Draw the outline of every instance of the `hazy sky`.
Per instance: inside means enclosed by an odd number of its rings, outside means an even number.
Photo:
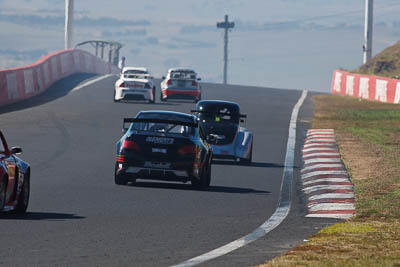
[[[229,35],[229,66],[228,79],[230,83],[284,88],[307,89],[329,92],[332,70],[336,68],[354,69],[361,64],[364,23],[364,0],[195,0],[168,0],[143,1],[123,0],[104,1],[100,0],[75,0],[75,20],[74,43],[90,39],[113,40],[125,44],[120,53],[127,57],[127,65],[146,66],[157,76],[163,76],[168,68],[180,66],[194,68],[205,81],[221,82],[223,62],[223,33],[215,27],[216,22],[223,20],[225,13],[237,24]],[[0,0],[0,68],[8,68],[32,63],[43,55],[63,49],[64,41],[64,0]],[[400,39],[400,0],[381,0],[375,1],[374,36],[373,53],[375,54]]]

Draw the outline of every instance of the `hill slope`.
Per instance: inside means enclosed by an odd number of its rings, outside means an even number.
[[[365,64],[357,69],[352,72],[354,72],[362,74],[375,75],[388,77],[393,78],[400,78],[400,40],[395,44],[385,49],[372,58]]]

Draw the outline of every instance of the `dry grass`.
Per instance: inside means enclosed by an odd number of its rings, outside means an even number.
[[[351,179],[355,186],[357,216],[350,220],[326,228],[310,238],[308,242],[273,260],[261,266],[400,266],[400,105],[385,104],[346,97],[336,96],[316,96],[314,100],[315,104],[315,116],[313,122],[313,128],[335,128],[338,144],[345,164],[350,173]]]
[[[367,62],[367,63],[356,70],[354,72],[363,74],[384,76],[392,78],[399,78],[400,72],[400,41],[395,44],[385,49]]]

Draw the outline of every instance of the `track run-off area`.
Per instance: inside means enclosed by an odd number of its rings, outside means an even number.
[[[201,263],[206,266],[247,266],[262,263],[289,250],[320,229],[338,220],[307,217],[306,201],[301,189],[300,171],[302,166],[301,149],[313,115],[312,94],[309,92],[298,112],[293,149],[293,163],[289,164],[286,159],[290,125],[293,109],[303,94],[303,90],[287,90],[268,88],[202,83],[202,99],[218,99],[238,102],[247,118],[244,126],[254,133],[253,162],[251,166],[236,165],[229,162],[216,162],[212,167],[211,187],[205,191],[193,190],[190,184],[155,182],[139,180],[135,186],[118,186],[114,184],[115,143],[122,135],[122,121],[124,117],[133,117],[139,110],[171,110],[188,113],[196,104],[185,101],[175,101],[151,104],[140,102],[113,103],[114,82],[118,77],[111,75],[102,77],[81,74],[71,76],[56,83],[44,94],[14,105],[0,108],[0,126],[11,146],[21,146],[24,152],[21,158],[30,163],[32,168],[30,204],[26,215],[1,214],[1,225],[0,266],[26,265],[49,266],[63,265],[68,266],[90,265],[107,266],[168,266],[178,264],[207,253],[248,235],[265,223],[276,212],[281,196],[282,181],[285,169],[292,168],[292,180],[290,187],[291,210],[285,220],[265,235],[260,235],[252,242],[231,252]],[[157,101],[160,93],[159,80],[157,83]]]

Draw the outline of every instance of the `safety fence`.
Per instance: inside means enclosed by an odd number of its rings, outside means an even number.
[[[27,66],[16,68],[0,70],[0,106],[17,102],[41,94],[55,82],[70,75],[77,73],[88,73],[101,74],[118,73],[119,71],[117,67],[83,50],[73,49],[56,52],[46,56],[34,63]]]
[[[365,75],[350,73],[345,71],[339,70],[335,70],[333,74],[332,84],[331,89],[331,93],[334,94],[344,95],[387,103],[400,104],[400,80],[377,76]]]

